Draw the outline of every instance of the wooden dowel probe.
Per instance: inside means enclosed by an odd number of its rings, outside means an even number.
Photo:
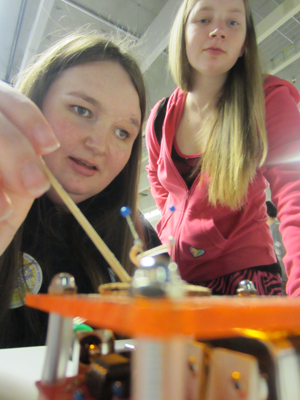
[[[131,278],[117,259],[86,218],[81,211],[60,184],[47,167],[43,161],[44,169],[53,187],[61,198],[67,207],[92,241],[122,282],[130,282]]]
[[[143,252],[137,255],[136,257],[138,261],[142,258],[147,256],[151,256],[154,257],[161,254],[167,253],[169,246],[168,244],[163,244],[158,246]]]

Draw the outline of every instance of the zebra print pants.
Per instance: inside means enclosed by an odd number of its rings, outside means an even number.
[[[282,295],[282,283],[279,264],[273,264],[268,266],[261,266],[249,268],[231,273],[212,280],[210,280],[203,282],[190,282],[196,284],[210,288],[213,295],[235,295],[239,284],[243,280],[249,280],[253,282],[257,291],[257,295]]]

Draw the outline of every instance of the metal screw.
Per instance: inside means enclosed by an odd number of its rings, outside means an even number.
[[[257,292],[255,286],[252,281],[248,280],[242,280],[239,284],[236,293],[240,296],[253,296],[257,294]]]

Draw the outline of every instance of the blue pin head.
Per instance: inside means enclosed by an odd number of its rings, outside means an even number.
[[[170,209],[171,212],[174,212],[175,210],[175,206],[171,206]]]
[[[117,381],[118,382],[114,382],[114,384],[112,386],[113,398],[119,399],[123,398],[123,386],[121,382]]]
[[[121,215],[126,218],[128,216],[131,214],[131,209],[128,207],[125,206],[121,208],[120,211]]]

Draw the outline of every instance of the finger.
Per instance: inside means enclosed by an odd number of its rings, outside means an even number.
[[[25,199],[24,197],[16,196],[12,193],[8,194],[0,189],[0,254],[1,256],[7,247],[11,242],[20,226],[23,222],[26,217],[34,199]]]
[[[13,209],[13,206],[11,201],[6,193],[0,190],[0,222],[5,220],[9,218],[9,217],[12,213]]]
[[[0,124],[1,128],[0,135],[0,165],[1,187],[8,192],[14,193],[20,196],[31,197],[38,197],[50,188],[50,183],[45,173],[41,162],[39,158],[36,154],[28,139],[9,121],[0,114]]]
[[[29,140],[38,155],[47,154],[55,150],[60,146],[48,123],[39,109],[32,101],[9,85],[2,82],[0,82],[0,110],[5,117],[10,120],[12,124],[16,126]]]

